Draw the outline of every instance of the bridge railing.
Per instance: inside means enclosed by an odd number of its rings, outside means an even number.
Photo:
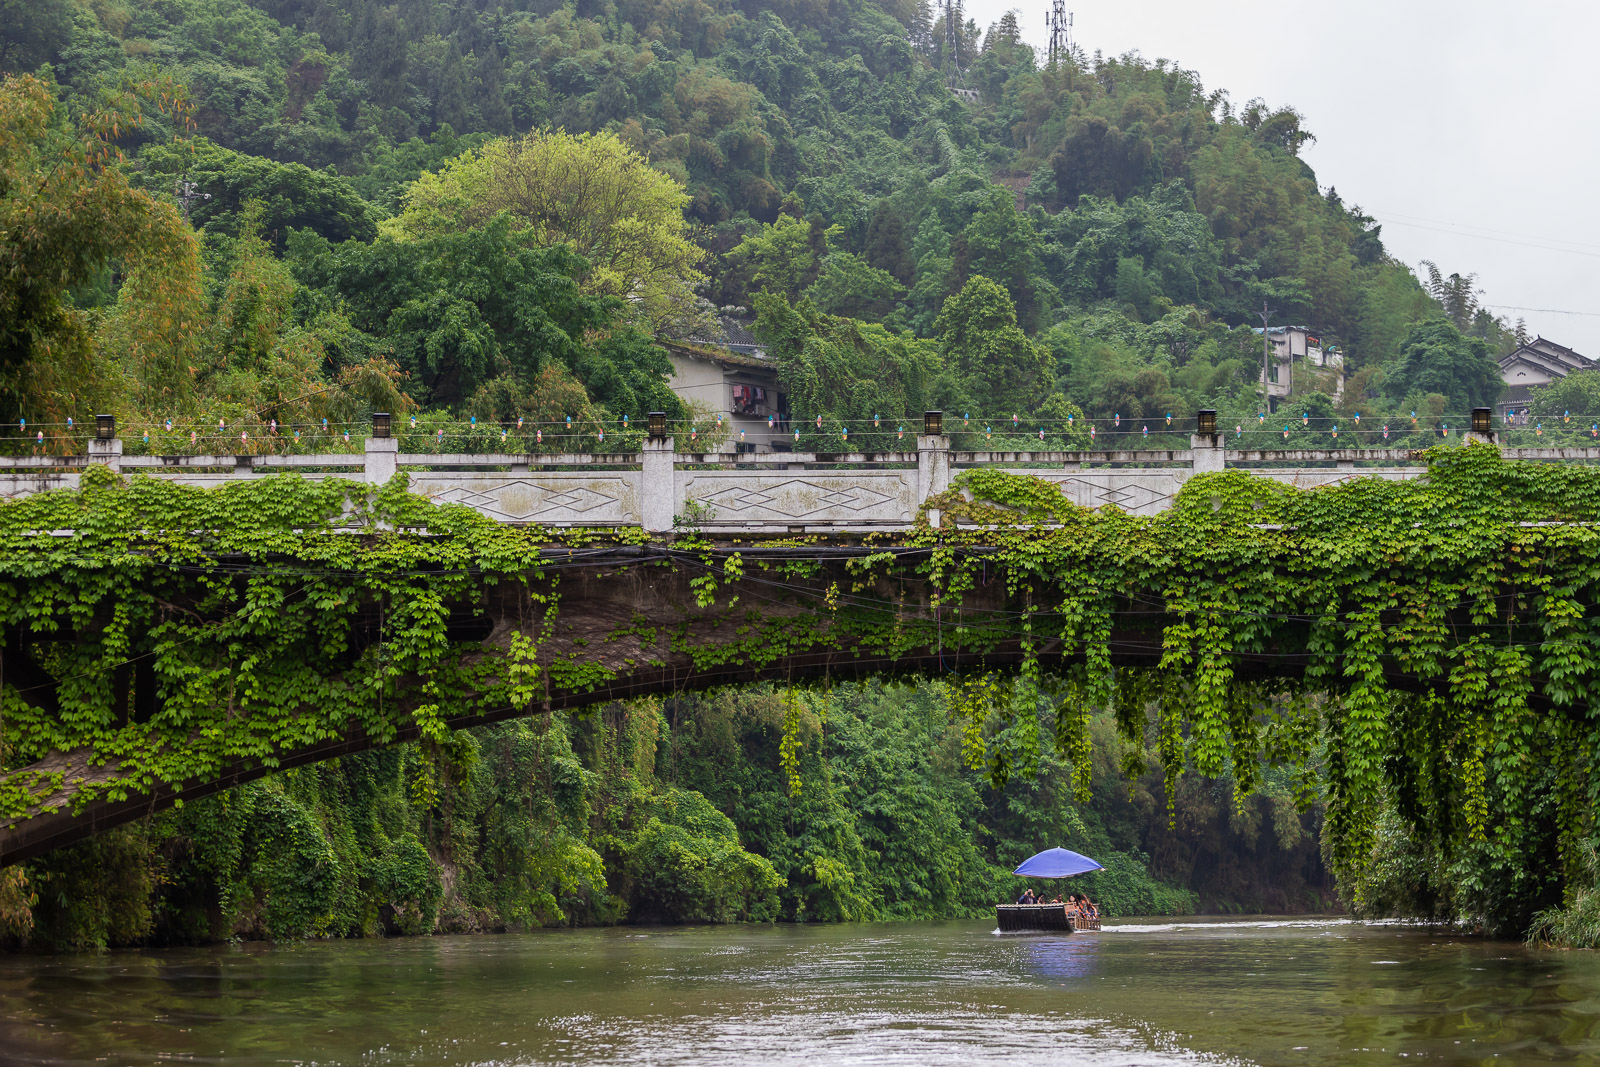
[[[929,413],[914,452],[680,452],[664,430],[646,440],[642,451],[603,454],[505,453],[403,453],[379,416],[362,452],[276,455],[123,455],[112,417],[102,417],[85,456],[0,455],[0,497],[16,497],[55,488],[75,487],[87,465],[102,464],[115,471],[209,487],[293,471],[310,478],[351,477],[381,485],[403,469],[414,491],[439,502],[469,506],[501,522],[562,526],[637,526],[658,533],[685,526],[730,532],[785,533],[904,529],[913,524],[924,501],[948,488],[955,473],[971,468],[1015,468],[1054,483],[1074,502],[1090,507],[1113,505],[1138,515],[1168,509],[1185,481],[1197,473],[1233,467],[1302,487],[1325,485],[1354,477],[1415,478],[1424,472],[1420,453],[1405,449],[1229,449],[1225,434],[1193,433],[1188,449],[1040,451],[969,451],[952,449],[937,413]],[[1600,462],[1600,448],[1504,448],[1507,458],[1551,462]],[[1464,439],[1495,442],[1486,419]]]

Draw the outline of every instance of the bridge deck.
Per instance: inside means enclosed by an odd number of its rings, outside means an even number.
[[[378,484],[405,470],[414,491],[439,503],[460,503],[503,523],[566,527],[637,527],[664,533],[681,524],[730,533],[813,533],[903,530],[913,525],[925,500],[948,488],[953,474],[972,468],[1010,468],[1053,482],[1072,502],[1090,508],[1112,505],[1132,514],[1153,515],[1169,508],[1185,482],[1197,472],[1244,468],[1256,476],[1308,489],[1358,478],[1411,479],[1426,473],[1421,454],[1402,449],[1228,450],[1222,438],[1194,436],[1190,449],[1009,452],[953,451],[946,437],[920,437],[915,451],[871,453],[678,453],[671,438],[648,443],[644,452],[597,454],[402,454],[395,439],[369,439],[361,452],[318,454],[186,455],[123,455],[120,440],[91,440],[89,454],[0,456],[0,499],[77,486],[87,466],[102,463],[117,471],[207,487],[291,472],[307,478],[352,477]],[[1600,461],[1600,448],[1507,448],[1507,459],[1568,463]]]

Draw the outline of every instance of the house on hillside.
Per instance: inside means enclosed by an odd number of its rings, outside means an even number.
[[[1497,361],[1506,387],[1495,411],[1500,421],[1513,412],[1527,413],[1532,390],[1563,378],[1575,371],[1591,369],[1596,365],[1593,360],[1541,336],[1521,346]]]
[[[1336,402],[1342,399],[1344,384],[1342,352],[1335,346],[1323,346],[1320,339],[1305,326],[1270,327],[1265,333],[1273,348],[1273,356],[1268,362],[1267,392],[1271,402],[1295,394],[1317,391],[1330,392]],[[1255,328],[1254,333],[1260,337],[1263,330]],[[1296,361],[1300,364],[1297,384]]]
[[[776,367],[769,361],[764,348],[751,331],[749,322],[733,314],[720,314],[716,331],[681,342],[662,342],[674,372],[669,387],[692,408],[709,416],[708,424],[699,431],[708,444],[715,443],[715,418],[721,415],[730,451],[790,451],[787,398],[780,389]]]

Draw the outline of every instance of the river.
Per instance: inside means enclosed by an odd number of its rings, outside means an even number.
[[[1509,1063],[1600,1061],[1600,954],[1535,950],[1405,925],[1286,919],[1239,921],[1120,921],[1099,934],[998,936],[980,922],[816,927],[617,928],[539,933],[115,952],[96,955],[0,958],[0,1060],[10,1063],[74,1064],[223,1063],[231,1065],[575,1065],[999,1064],[1046,1065]]]

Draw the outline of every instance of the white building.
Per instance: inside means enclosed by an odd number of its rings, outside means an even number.
[[[1299,393],[1318,391],[1330,392],[1336,402],[1342,399],[1344,384],[1342,352],[1335,346],[1323,346],[1320,339],[1303,326],[1270,327],[1266,332],[1273,349],[1272,358],[1268,360],[1268,380],[1266,384],[1269,401]],[[1296,385],[1296,362],[1300,364],[1298,389]],[[1260,337],[1263,330],[1255,328],[1254,333]]]
[[[1593,368],[1595,361],[1540,336],[1499,359],[1498,364],[1506,387],[1496,410],[1501,420],[1510,412],[1526,412],[1534,389],[1565,377],[1570,373]]]
[[[724,316],[716,339],[695,338],[683,343],[663,343],[674,371],[669,386],[693,410],[707,416],[707,425],[698,428],[700,439],[710,444],[718,440],[731,441],[737,451],[790,451],[787,397],[781,392],[777,372],[746,324]],[[721,435],[717,433],[715,419],[720,416],[724,423]]]

